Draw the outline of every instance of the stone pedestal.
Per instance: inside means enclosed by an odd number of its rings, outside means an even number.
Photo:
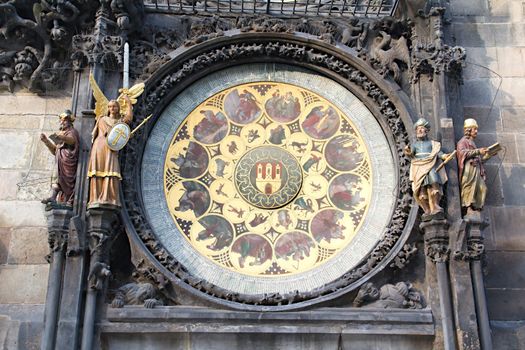
[[[448,223],[446,219],[432,219],[422,222],[419,228],[424,232],[425,248],[425,254],[436,267],[437,282],[441,323],[443,335],[443,341],[444,349],[448,350],[457,348],[455,339],[453,310],[448,271],[447,266],[450,251],[449,247],[448,228]]]
[[[479,337],[479,342],[482,350],[492,350],[492,345],[491,332],[486,300],[481,261],[484,251],[484,247],[482,230],[489,224],[483,220],[480,212],[474,212],[464,217],[465,225],[466,244],[463,249],[454,253],[456,259],[465,261],[469,263],[473,290]]]
[[[109,264],[109,252],[113,241],[115,237],[115,227],[118,218],[117,213],[117,209],[97,209],[89,209],[87,214],[88,228],[88,235],[90,254],[90,266],[88,278],[88,282],[81,347],[82,350],[89,350],[93,348],[96,315],[99,291],[103,293],[106,287],[107,278],[111,275]]]

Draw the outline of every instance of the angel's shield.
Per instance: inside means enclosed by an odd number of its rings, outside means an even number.
[[[122,149],[126,145],[129,140],[131,132],[130,127],[125,123],[119,122],[112,127],[107,136],[107,144],[110,149],[114,151],[118,151]]]

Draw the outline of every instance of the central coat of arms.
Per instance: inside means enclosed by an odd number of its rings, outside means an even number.
[[[238,190],[242,197],[249,203],[260,208],[278,208],[284,206],[294,199],[300,190],[302,181],[302,173],[300,165],[293,155],[281,148],[272,146],[262,146],[253,149],[246,153],[240,160],[235,171],[235,182]]]
[[[256,171],[255,182],[256,188],[261,192],[267,195],[277,192],[282,187],[283,183],[282,171],[283,171],[281,162],[257,162],[255,165],[255,173]]]

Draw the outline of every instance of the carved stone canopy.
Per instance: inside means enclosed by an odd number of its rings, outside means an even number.
[[[145,97],[138,105],[136,123],[140,123],[142,117],[152,112],[157,119],[132,140],[122,154],[123,162],[123,192],[126,214],[126,228],[144,254],[176,287],[214,304],[240,309],[263,310],[281,310],[302,308],[337,298],[355,289],[389,264],[404,245],[412,228],[417,210],[411,206],[410,188],[408,180],[408,161],[402,151],[408,140],[407,130],[411,129],[411,112],[403,94],[394,92],[393,85],[387,82],[349,50],[344,50],[316,39],[284,33],[245,33],[233,32],[187,49],[179,49],[171,55],[173,59],[158,70],[146,83]],[[144,174],[144,163],[151,159],[147,151],[151,138],[156,139],[170,104],[200,79],[215,76],[229,67],[239,70],[258,63],[273,64],[285,64],[293,70],[294,65],[300,72],[309,72],[310,76],[320,75],[347,90],[369,112],[373,122],[384,136],[385,146],[392,158],[394,187],[387,191],[393,199],[391,208],[385,209],[386,219],[384,226],[376,228],[377,239],[366,248],[362,259],[335,276],[309,288],[283,290],[278,288],[263,290],[247,291],[213,283],[198,272],[199,267],[184,264],[174,256],[174,252],[154,223],[156,214],[148,209],[151,198],[148,192],[154,177]],[[209,185],[211,176],[192,181],[183,180],[180,194],[188,198]],[[230,134],[242,133],[243,118],[230,125]],[[191,220],[184,216],[172,219],[182,229]],[[181,123],[181,128],[172,144],[184,139],[186,131]],[[221,220],[215,219],[209,222],[200,222],[205,229],[213,224],[219,225]],[[198,147],[187,144],[180,152],[196,151]],[[236,234],[246,233],[233,222]],[[250,103],[247,92],[244,99],[246,105]],[[220,123],[221,117],[216,114],[214,121]],[[177,211],[182,211],[179,197]],[[293,131],[293,122],[286,127]],[[162,175],[157,174],[158,181],[162,181]],[[160,195],[158,202],[166,202]],[[193,202],[186,205],[193,210]],[[296,223],[300,229],[301,220]],[[305,124],[300,127],[307,131]],[[237,214],[243,215],[237,208]],[[180,165],[176,170],[181,171]]]

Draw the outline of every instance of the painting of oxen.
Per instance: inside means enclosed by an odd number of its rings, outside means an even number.
[[[207,210],[210,204],[210,196],[208,192],[204,186],[199,183],[195,181],[184,181],[183,184],[184,189],[182,195],[179,199],[179,203],[175,210],[180,212],[184,212],[189,210],[193,211],[196,217],[199,217],[204,214]]]
[[[233,233],[233,229],[230,223],[225,219],[216,215],[208,215],[198,220],[199,224],[203,227],[203,230],[199,231],[196,238],[197,241],[201,241],[210,242],[205,246],[212,251],[220,251],[227,247],[232,243],[234,234]]]
[[[234,243],[232,247],[232,252],[238,254],[239,254],[238,261],[240,268],[245,268],[247,262],[249,266],[259,266],[272,259],[272,249],[270,244],[264,237],[254,234],[245,234],[238,238]]]

